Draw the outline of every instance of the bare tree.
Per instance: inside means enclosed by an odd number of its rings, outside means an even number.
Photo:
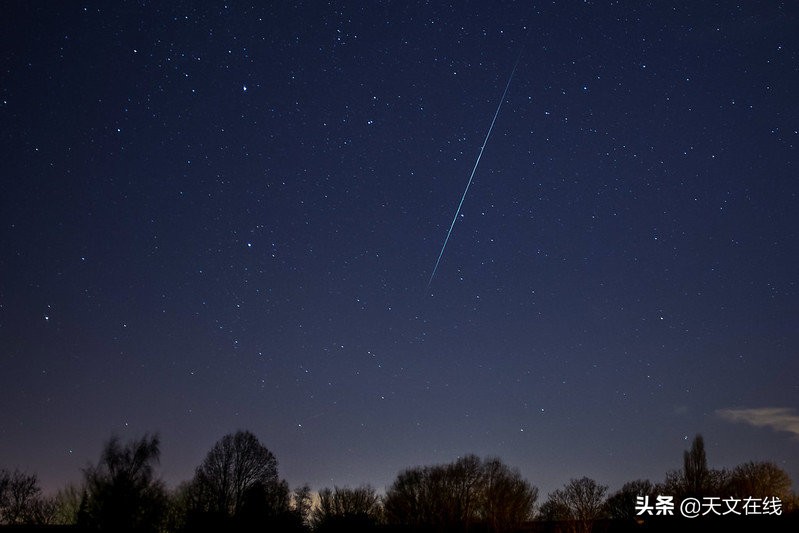
[[[532,518],[533,509],[538,496],[538,489],[530,485],[521,475],[517,469],[511,469],[495,457],[485,461],[482,467],[482,484],[479,503],[480,517],[487,525],[490,531],[499,532],[517,530],[526,521]]]
[[[166,531],[184,531],[186,528],[186,521],[189,515],[193,488],[191,482],[185,481],[167,493],[167,508],[166,510],[163,529]]]
[[[46,519],[44,511],[45,503],[41,496],[41,492],[36,475],[32,474],[26,474],[18,470],[11,472],[4,470],[0,470],[0,524],[8,524],[12,525],[23,524],[37,524],[44,523]]]
[[[642,496],[652,496],[654,493],[654,485],[648,480],[635,480],[624,484],[619,490],[609,497],[606,503],[606,510],[609,518],[620,520],[630,520],[635,519],[636,515],[635,506],[637,497]]]
[[[538,494],[537,489],[521,478],[518,471],[510,469],[498,459],[488,459],[484,461],[473,455],[469,455],[449,464],[409,469],[400,474],[387,492],[385,500],[385,512],[389,522],[418,528],[431,527],[446,530],[464,530],[480,525],[490,531],[502,531],[515,528],[530,517]]]
[[[566,520],[572,524],[574,532],[582,532],[586,533],[592,531],[595,522],[600,519],[605,518],[605,495],[607,491],[607,486],[601,485],[591,478],[585,477],[578,479],[572,479],[563,489],[559,489],[549,494],[549,500],[543,507],[547,513],[552,513],[549,519]]]
[[[417,528],[432,522],[429,512],[431,506],[429,488],[430,468],[423,468],[417,467],[407,469],[398,474],[397,478],[388,490],[384,503],[386,515],[389,522],[411,526]]]
[[[272,485],[257,481],[245,490],[239,511],[236,517],[239,525],[246,530],[251,531],[260,530],[285,518],[289,518],[290,512],[290,493],[287,481],[282,480]]]
[[[792,483],[788,474],[772,462],[748,462],[735,467],[730,476],[728,486],[730,496],[741,498],[752,497],[756,498],[779,497],[781,501],[790,505],[793,499],[791,488]]]
[[[89,466],[85,471],[85,489],[79,514],[79,524],[102,531],[137,532],[158,532],[166,506],[166,493],[162,482],[156,478],[154,468],[160,458],[159,437],[146,435],[138,440],[134,440],[123,447],[116,436],[107,441],[98,466]]]
[[[291,500],[292,498],[291,506],[293,511],[299,519],[300,525],[305,526],[311,526],[311,513],[313,505],[313,502],[310,485],[306,484],[294,489]]]
[[[278,478],[276,457],[265,447],[261,444],[255,435],[248,431],[239,431],[234,434],[228,434],[215,444],[196,471],[194,480],[195,500],[203,510],[221,514],[230,517],[239,516],[248,491],[256,490],[261,491],[266,500],[284,501],[288,498],[287,490]],[[287,495],[281,496],[284,488]]]
[[[54,506],[52,523],[58,525],[73,525],[77,523],[81,502],[83,498],[83,489],[73,484],[69,484],[58,490],[52,500]]]
[[[443,470],[444,475],[442,481],[450,487],[449,501],[452,505],[451,511],[453,516],[467,528],[479,518],[477,509],[481,495],[483,472],[481,459],[475,455],[470,454],[458,459],[453,463],[445,466]]]
[[[373,488],[369,484],[356,488],[342,488],[336,487],[332,489],[326,488],[319,492],[319,503],[312,513],[312,522],[315,531],[369,530],[382,521],[382,508],[380,499]]]
[[[553,499],[551,493],[550,496],[540,507],[538,514],[538,519],[542,521],[554,522],[561,521],[567,521],[572,520],[569,507],[564,502],[559,499]]]

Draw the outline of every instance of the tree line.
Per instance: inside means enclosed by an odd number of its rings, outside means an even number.
[[[654,484],[647,480],[632,480],[610,495],[607,487],[590,478],[573,479],[552,493],[538,506],[538,489],[499,459],[468,455],[446,464],[405,468],[381,496],[372,486],[323,488],[315,495],[307,484],[293,489],[279,477],[276,458],[250,431],[237,431],[218,440],[195,471],[193,478],[170,491],[155,473],[161,453],[158,435],[147,435],[124,444],[114,436],[105,445],[98,462],[84,469],[81,485],[69,485],[51,497],[43,495],[36,476],[18,471],[0,470],[0,525],[47,524],[73,525],[83,531],[134,533],[228,531],[334,532],[405,531],[510,533],[523,530],[589,532],[599,523],[640,524],[648,517],[640,517],[637,506],[645,496],[671,495],[678,504],[683,498],[780,498],[782,516],[799,514],[789,475],[772,462],[748,462],[729,470],[709,469],[702,437],[698,434],[683,456],[683,468],[668,472],[663,482]]]

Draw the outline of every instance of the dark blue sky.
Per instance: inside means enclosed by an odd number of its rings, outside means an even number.
[[[113,432],[127,439],[157,430],[163,438],[162,475],[171,485],[188,478],[216,440],[235,429],[250,429],[277,455],[281,477],[315,487],[369,483],[383,489],[403,467],[454,460],[461,454],[498,455],[546,493],[583,474],[616,488],[629,479],[663,480],[697,432],[704,435],[711,466],[730,467],[748,460],[771,459],[799,480],[799,226],[797,156],[799,137],[799,8],[792,2],[570,3],[275,3],[268,7],[231,2],[141,3],[13,2],[0,21],[2,171],[0,209],[0,466],[37,472],[48,490],[76,480]],[[521,51],[518,67],[429,292],[427,282],[511,70]]]

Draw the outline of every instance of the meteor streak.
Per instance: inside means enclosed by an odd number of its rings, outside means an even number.
[[[459,203],[438,257],[427,285],[428,292],[450,237],[464,201],[474,177],[482,155],[488,141],[510,85],[518,65],[521,55],[520,53],[509,77],[486,135],[477,157],[466,186]]]

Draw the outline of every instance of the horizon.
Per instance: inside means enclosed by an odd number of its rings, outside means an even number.
[[[563,488],[570,480],[586,477],[593,479],[600,485],[607,486],[609,496],[618,490],[627,482],[645,479],[656,485],[664,481],[668,473],[681,470],[680,461],[676,462],[675,467],[670,469],[657,478],[637,477],[622,480],[616,486],[586,474],[585,476],[576,474],[564,480],[558,485],[546,490],[536,483],[535,479],[530,478],[525,475],[525,469],[521,466],[508,463],[499,456],[489,454],[478,456],[482,459],[497,457],[513,469],[518,469],[523,478],[539,491],[538,498],[536,505],[540,505],[552,491]],[[354,488],[367,485],[375,489],[377,493],[382,496],[401,472],[408,468],[433,466],[447,463],[471,454],[467,452],[447,460],[431,463],[408,465],[400,469],[383,486],[367,480],[356,483],[341,484],[331,480],[329,484],[314,485],[309,483],[312,495],[318,495],[319,491],[328,488]],[[176,490],[181,484],[193,480],[194,470],[184,477],[167,479],[159,472],[164,466],[163,458],[158,463],[156,471],[157,477],[164,482],[167,489],[171,491]],[[80,486],[83,482],[83,470],[80,470],[77,479],[69,479],[54,488],[51,486],[42,488],[45,494],[54,494],[59,490],[69,485]],[[722,470],[731,471],[735,466],[751,461],[764,461],[771,462],[784,469],[778,462],[764,458],[744,460],[736,464],[720,466],[708,460],[708,466],[713,470]],[[39,472],[33,470],[20,469],[23,473],[36,474],[41,485],[43,479]],[[288,483],[291,491],[307,483],[303,481]],[[289,481],[288,477],[284,476],[280,467],[280,458],[276,455],[278,466],[278,474],[280,478]],[[99,452],[96,458],[86,460],[85,466],[90,466],[96,464],[99,457]],[[797,492],[797,481],[791,476],[792,489]],[[149,432],[144,435],[156,435],[162,439],[162,434],[156,432]],[[195,465],[199,467],[204,456]],[[106,440],[98,449],[98,451],[104,447]],[[683,451],[687,451],[690,445],[687,445]],[[126,439],[121,439],[122,443],[127,443]]]

